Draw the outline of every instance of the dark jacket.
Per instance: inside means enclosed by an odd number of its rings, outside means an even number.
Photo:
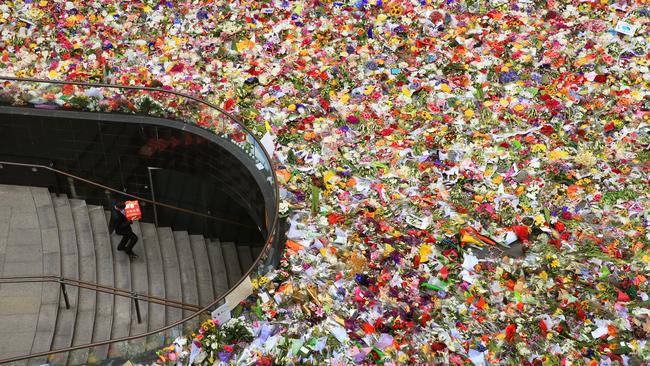
[[[125,235],[132,232],[131,226],[130,228],[131,223],[122,212],[113,207],[111,210],[111,217],[109,225],[109,233],[112,233],[114,231],[119,235]]]

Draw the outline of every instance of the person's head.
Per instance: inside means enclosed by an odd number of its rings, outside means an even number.
[[[116,203],[115,207],[120,210],[124,210],[125,208],[125,204],[123,202],[120,202]]]

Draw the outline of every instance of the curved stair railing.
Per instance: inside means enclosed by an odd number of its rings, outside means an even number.
[[[195,304],[189,304],[174,300],[172,300],[130,290],[118,288],[97,283],[68,278],[52,275],[42,275],[40,276],[8,276],[0,277],[0,283],[54,283],[59,284],[66,308],[70,309],[70,302],[68,298],[66,286],[74,286],[80,288],[101,292],[132,299],[134,302],[138,323],[142,322],[139,304],[140,300],[165,306],[175,307],[176,308],[195,311],[200,310],[200,306]]]
[[[211,220],[224,222],[233,225],[241,226],[253,229],[257,228],[253,226],[244,224],[224,218],[206,214],[192,210],[180,207],[139,196],[120,191],[120,190],[78,176],[55,168],[52,166],[48,166],[40,164],[35,164],[15,162],[0,160],[0,167],[8,166],[25,167],[44,170],[81,182],[112,192],[121,196],[147,203],[156,206],[168,208],[177,211],[204,218]],[[58,182],[58,178],[53,181]],[[55,191],[60,190],[55,187]]]
[[[140,334],[22,356],[0,359],[0,364],[12,363],[21,364],[27,362],[40,363],[45,358],[55,366],[57,357],[83,350],[92,353],[94,348],[108,346],[113,350],[108,359],[98,360],[98,365],[130,360],[137,362],[152,362],[156,360],[155,350],[170,343],[177,337],[185,334],[196,327],[201,318],[207,318],[214,310],[230,312],[252,293],[252,280],[277,266],[284,245],[278,239],[279,193],[273,159],[253,132],[231,115],[217,106],[194,96],[167,89],[144,87],[20,78],[0,76],[0,105],[32,108],[142,115],[180,121],[206,129],[227,140],[253,162],[261,174],[265,176],[266,189],[272,192],[271,205],[266,204],[266,237],[263,249],[250,268],[235,285],[217,299],[185,318],[159,329]]]

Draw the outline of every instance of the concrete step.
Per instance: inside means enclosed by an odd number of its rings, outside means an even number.
[[[216,298],[226,293],[229,288],[227,273],[222,252],[221,244],[218,239],[208,241],[206,245],[207,247],[211,270],[214,293]]]
[[[181,282],[180,266],[173,234],[171,229],[167,227],[157,228],[158,239],[162,253],[163,267],[165,279],[165,291],[167,299],[179,301],[183,301]],[[167,324],[175,322],[182,318],[182,309],[167,306],[165,311]]]
[[[139,222],[136,221],[131,224],[132,231],[138,236],[138,241],[132,250],[138,255],[138,258],[131,260],[131,287],[136,293],[149,294],[149,285],[147,265],[147,257],[143,248],[142,232]],[[145,334],[148,330],[148,324],[149,320],[148,311],[148,302],[140,299],[139,304],[141,315],[141,323],[138,323],[135,301],[132,301],[130,335]],[[139,338],[129,342],[131,350],[136,353],[144,352],[145,348],[145,339]]]
[[[204,306],[212,302],[215,298],[213,290],[212,277],[208,252],[206,247],[205,238],[201,235],[190,235],[190,242],[195,264],[198,287],[199,305]]]
[[[56,215],[52,198],[48,190],[44,188],[30,188],[34,201],[41,233],[43,260],[43,273],[61,276],[61,250],[56,219]],[[47,351],[51,349],[55,331],[59,304],[60,288],[56,284],[50,283],[42,287],[40,307],[34,340],[31,347],[31,353]],[[29,360],[33,364],[43,364],[46,358]]]
[[[147,223],[141,223],[143,248],[147,259],[147,264],[149,287],[148,295],[165,298],[165,279],[162,255],[155,225]],[[149,330],[154,330],[164,327],[165,323],[165,318],[166,306],[149,302],[148,307],[149,320],[148,322]],[[153,343],[153,347],[160,346]]]
[[[37,210],[32,192],[29,187],[0,185],[0,206],[4,207],[3,214],[6,218],[6,230],[2,243],[3,266],[1,276],[37,275],[43,274],[43,245]],[[0,337],[3,341],[0,345],[0,355],[7,357],[26,355],[30,353],[36,333],[39,316],[40,304],[43,294],[43,287],[50,284],[34,283],[8,283],[0,285]],[[27,364],[26,361],[19,364]]]
[[[114,284],[116,288],[131,290],[131,276],[130,261],[127,255],[121,251],[117,251],[118,244],[122,237],[113,233],[110,237],[111,241],[111,251],[113,258],[113,262]],[[119,338],[128,336],[130,331],[132,299],[120,296],[115,296],[114,301],[114,312],[111,330],[111,338]],[[117,347],[109,347],[109,357],[117,357],[124,353]],[[107,223],[110,223],[110,211],[104,211]]]
[[[13,192],[20,192],[19,197],[12,197],[19,205],[17,212],[0,200],[0,264],[20,254],[19,249],[39,256],[28,265],[21,262],[22,266],[45,273],[111,286],[135,292],[197,305],[208,305],[234,285],[254,261],[254,246],[246,245],[239,247],[232,242],[221,243],[217,240],[207,240],[201,235],[190,235],[185,231],[174,232],[169,228],[156,228],[153,224],[134,222],[131,227],[139,239],[134,249],[140,258],[131,261],[126,254],[116,250],[121,236],[107,233],[110,214],[100,206],[88,205],[81,200],[53,196],[45,189],[27,187]],[[0,299],[1,304],[34,308],[33,342],[26,346],[28,351],[37,352],[146,333],[190,315],[192,311],[139,301],[142,323],[138,324],[133,299],[70,286],[66,287],[72,309],[65,309],[59,285],[40,286],[30,299]],[[53,365],[98,364],[107,359],[124,356],[125,344],[114,344],[60,354],[50,359],[34,359],[25,364],[39,365],[48,362]],[[146,338],[141,338],[128,342],[129,354],[157,349],[162,345],[160,335]],[[199,322],[193,321],[185,323],[185,330],[194,329]],[[10,263],[12,272],[19,270],[15,263]],[[18,288],[15,293],[22,293]]]
[[[242,272],[239,261],[237,249],[235,243],[231,242],[225,242],[221,243],[221,247],[226,268],[229,286],[230,287],[234,286],[237,282],[242,276]]]
[[[77,244],[79,264],[79,273],[81,281],[96,282],[97,278],[94,239],[87,206],[84,200],[70,199],[70,203],[77,240]],[[97,297],[97,293],[93,290],[79,289],[79,300],[77,308],[77,315],[75,321],[75,328],[73,340],[73,345],[80,345],[92,342]],[[88,358],[88,349],[83,349],[71,352],[69,362],[73,364],[86,363]]]
[[[105,216],[104,208],[101,206],[88,206],[88,210],[92,227],[96,258],[97,283],[109,286],[114,287],[114,276],[113,255],[111,247],[111,240],[108,231],[108,227]],[[114,308],[114,295],[102,292],[97,292],[97,302],[95,316],[95,323],[93,335],[93,342],[101,341],[111,339],[111,332],[113,320]],[[103,346],[95,347],[92,352],[96,358],[100,360],[106,358],[108,353],[108,344]]]
[[[76,234],[72,212],[68,198],[64,195],[57,196],[51,195],[55,212],[61,249],[62,276],[72,279],[79,279],[79,264]],[[73,339],[79,298],[79,291],[77,287],[73,286],[66,287],[70,304],[70,309],[66,309],[63,299],[60,301],[54,337],[52,345],[52,349],[58,349],[70,347]],[[63,364],[67,363],[68,353],[57,355]]]
[[[199,304],[196,270],[188,233],[185,231],[174,231],[173,234],[180,265],[182,294],[184,303],[193,304]],[[183,313],[184,317],[188,316],[193,312],[189,310],[184,310]]]
[[[142,233],[139,222],[136,221],[131,224],[131,228],[139,240],[133,248],[133,252],[137,254],[139,258],[130,260],[131,272],[131,290],[136,293],[141,294],[145,294],[149,292],[149,277],[147,273],[147,257],[143,248],[142,241]],[[129,299],[131,307],[131,324],[129,328],[129,335],[136,335],[146,333],[148,329],[149,309],[148,302],[140,299],[138,302],[142,322],[138,323],[138,319],[135,300]],[[145,351],[146,340],[143,338],[136,338],[128,343],[129,354],[137,354]],[[121,252],[121,254],[127,255]]]
[[[10,222],[12,210],[12,206],[0,206],[0,273],[3,273],[6,252],[10,227]],[[4,195],[0,195],[1,199]],[[0,284],[0,289],[2,286]]]
[[[250,246],[245,244],[236,244],[242,274],[246,273],[251,267],[253,263],[253,257]]]

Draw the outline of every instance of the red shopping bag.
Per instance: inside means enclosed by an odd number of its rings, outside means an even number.
[[[139,202],[136,200],[132,201],[126,201],[125,204],[125,210],[126,218],[131,221],[135,221],[140,220],[142,215],[141,212]]]

